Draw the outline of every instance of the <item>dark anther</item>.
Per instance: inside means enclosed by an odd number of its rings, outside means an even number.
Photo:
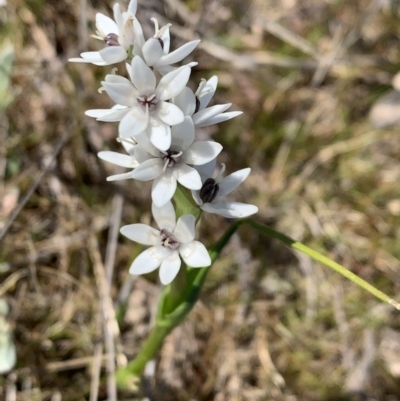
[[[164,43],[162,39],[161,38],[157,38],[160,44],[161,44],[161,48],[164,49]]]
[[[211,203],[217,196],[219,191],[219,187],[215,180],[212,178],[208,178],[204,183],[201,189],[200,190],[200,199],[205,203]]]
[[[119,46],[118,37],[119,36],[114,33],[110,33],[104,38],[104,42],[106,46]]]
[[[195,98],[196,104],[194,113],[197,113],[199,111],[200,107],[201,103],[200,105],[200,101],[198,97],[196,95]]]

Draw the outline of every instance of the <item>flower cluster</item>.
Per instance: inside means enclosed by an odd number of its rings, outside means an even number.
[[[152,17],[155,27],[154,36],[146,40],[141,25],[136,17],[137,0],[131,0],[126,11],[122,12],[119,4],[113,5],[114,20],[100,13],[96,15],[97,32],[94,37],[103,41],[104,48],[99,51],[81,53],[81,58],[73,58],[68,61],[94,64],[101,66],[110,65],[125,61],[128,78],[116,74],[114,70],[104,78],[100,91],[105,91],[115,104],[111,109],[95,109],[86,111],[86,115],[105,122],[118,122],[119,140],[127,153],[103,151],[97,155],[105,161],[130,169],[128,172],[107,177],[109,181],[131,179],[142,181],[152,181],[152,213],[159,230],[143,224],[134,224],[121,227],[121,233],[132,240],[151,247],[140,254],[131,265],[130,273],[135,274],[149,273],[159,267],[160,281],[166,285],[176,277],[181,265],[181,258],[189,267],[206,267],[212,262],[204,245],[194,240],[196,218],[188,213],[177,220],[172,202],[178,183],[188,189],[188,193],[201,210],[230,218],[246,217],[257,212],[256,206],[223,199],[246,179],[250,172],[250,167],[224,177],[225,165],[215,174],[217,157],[223,149],[217,141],[196,141],[196,129],[225,121],[240,115],[239,111],[227,112],[231,104],[208,106],[217,88],[218,79],[215,75],[208,80],[203,79],[195,93],[187,85],[195,62],[175,66],[193,51],[200,41],[192,41],[170,52],[170,23],[160,28],[157,20]]]

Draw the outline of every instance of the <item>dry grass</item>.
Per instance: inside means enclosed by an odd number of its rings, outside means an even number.
[[[155,275],[130,281],[128,264],[141,249],[116,235],[116,225],[150,221],[148,185],[137,182],[107,183],[104,178],[115,170],[95,157],[99,149],[117,149],[115,124],[99,124],[83,115],[85,109],[107,107],[110,100],[96,92],[104,70],[95,66],[68,65],[66,60],[95,43],[87,39],[86,17],[91,29],[95,12],[111,13],[110,2],[15,0],[0,10],[0,46],[12,42],[16,53],[11,89],[15,99],[0,117],[1,229],[25,198],[26,202],[1,242],[0,261],[11,268],[0,276],[0,294],[9,301],[19,360],[15,371],[0,378],[0,400],[102,400],[112,393],[114,363],[119,364],[136,354],[151,325],[159,289]],[[333,258],[394,297],[400,291],[399,202],[400,154],[399,128],[376,130],[368,123],[368,111],[375,100],[390,87],[392,75],[400,68],[399,24],[400,9],[397,2],[305,0],[204,1],[140,1],[139,17],[147,33],[151,32],[150,16],[173,21],[174,44],[200,36],[204,41],[193,57],[199,62],[191,82],[217,74],[220,78],[217,101],[229,101],[245,112],[242,117],[201,132],[204,137],[211,135],[225,146],[221,159],[231,171],[250,165],[253,172],[236,196],[260,207],[259,219]],[[262,401],[400,400],[400,323],[398,315],[344,279],[277,243],[242,227],[211,272],[200,301],[185,323],[168,337],[155,366],[150,366],[136,394],[118,394],[118,400],[171,400]],[[230,223],[222,219],[203,218],[202,239],[210,245]],[[127,302],[127,311],[117,331],[112,304],[122,306]],[[104,321],[101,308],[109,310]],[[117,213],[122,206],[121,224]]]

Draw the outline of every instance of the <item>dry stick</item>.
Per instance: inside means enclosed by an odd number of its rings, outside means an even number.
[[[283,41],[297,48],[306,54],[311,56],[316,59],[320,58],[319,57],[317,49],[309,42],[303,38],[280,25],[277,22],[263,18],[260,18],[260,22],[262,27],[271,34],[277,37]]]
[[[2,297],[10,288],[14,287],[17,282],[22,278],[28,275],[29,271],[27,267],[23,269],[17,270],[17,271],[13,273],[6,279],[1,283],[0,288],[0,297]]]
[[[35,191],[43,178],[48,171],[54,168],[53,163],[63,147],[70,137],[70,130],[66,131],[58,142],[55,148],[49,163],[45,166],[40,174],[29,190],[24,197],[18,206],[11,215],[9,219],[3,228],[0,233],[0,242],[2,241],[5,235],[19,214],[23,209],[28,201]]]
[[[98,242],[96,236],[92,234],[89,240],[89,247],[92,260],[95,278],[99,293],[102,313],[104,318],[104,331],[106,352],[110,356],[107,360],[107,364],[108,370],[111,369],[108,373],[107,387],[108,389],[108,401],[117,401],[117,392],[115,376],[115,360],[114,337],[119,334],[119,328],[117,323],[112,301],[109,292],[109,286],[106,277],[104,268],[99,251]],[[108,363],[112,359],[112,363]]]
[[[367,24],[371,18],[373,18],[382,7],[382,0],[373,0],[367,8],[356,27],[351,30],[344,39],[340,38],[337,42],[336,48],[328,55],[320,58],[320,62],[314,74],[311,82],[311,86],[316,87],[320,85],[337,58],[342,57],[349,48],[359,39],[361,27]]]
[[[116,193],[113,198],[111,207],[112,211],[110,218],[110,222],[107,247],[106,249],[105,262],[105,276],[108,295],[110,291],[112,281],[116,250],[117,250],[117,241],[121,219],[123,203],[124,201],[122,193]],[[108,338],[106,336],[107,362],[107,370],[108,374],[107,379],[107,384],[109,399],[113,399],[115,393],[116,398],[115,360],[115,343],[112,331]],[[104,326],[104,332],[107,333],[107,328]],[[106,326],[106,321],[103,322]]]
[[[8,383],[7,383],[5,400],[8,401],[16,401],[17,399],[17,388],[16,384],[17,376],[15,372],[13,372],[7,377],[8,379]]]
[[[274,66],[284,68],[296,68],[309,71],[315,71],[320,64],[319,61],[312,59],[307,59],[296,57],[282,56],[271,52],[263,51],[259,51],[243,53],[238,53],[233,51],[226,47],[207,39],[203,39],[200,43],[198,47],[218,60],[221,60],[230,64],[234,69],[241,70],[251,71],[264,66]],[[372,55],[353,55],[344,57],[334,59],[334,66],[350,66],[359,68],[363,68],[380,65],[388,65],[389,63],[380,56]],[[188,41],[198,39],[198,36],[193,33],[190,29],[174,25],[171,28],[171,32],[178,37]]]
[[[90,396],[89,401],[97,401],[98,399],[99,385],[100,381],[101,361],[103,349],[103,344],[99,343],[95,345],[95,349],[94,356],[92,362],[91,377],[92,377],[90,389]]]
[[[113,198],[111,207],[112,211],[110,218],[108,240],[105,257],[105,264],[106,278],[109,288],[111,288],[112,279],[115,260],[115,256],[117,248],[117,241],[121,219],[123,203],[124,201],[123,195],[120,193],[116,193]]]
[[[50,362],[46,365],[46,370],[49,371],[57,372],[71,370],[79,369],[87,367],[89,365],[93,365],[94,361],[94,356],[89,356],[87,357],[77,358],[64,361]],[[101,354],[101,365],[104,366],[108,356],[105,354]],[[96,350],[95,353],[96,355]]]

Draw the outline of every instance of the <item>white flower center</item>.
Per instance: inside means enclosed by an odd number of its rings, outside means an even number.
[[[166,168],[171,168],[178,164],[183,153],[182,151],[178,151],[168,150],[166,151],[161,153],[160,157],[163,161],[164,162],[164,166],[163,170],[165,173]]]
[[[177,238],[170,232],[166,229],[162,229],[160,230],[161,242],[162,246],[167,247],[173,250],[179,248],[180,244]]]
[[[149,112],[154,111],[159,101],[156,96],[156,94],[153,94],[149,95],[143,95],[137,98],[138,103],[142,105],[144,107],[149,107]]]

